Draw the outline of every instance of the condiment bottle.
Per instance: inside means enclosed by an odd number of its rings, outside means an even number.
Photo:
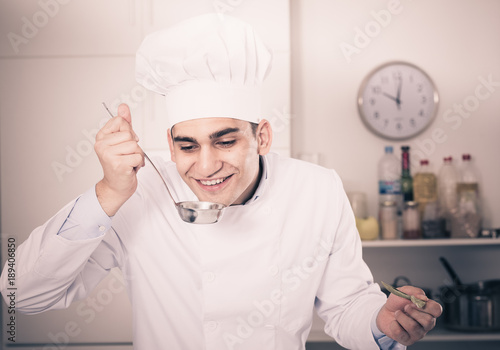
[[[420,218],[418,210],[418,203],[413,201],[409,201],[405,203],[403,214],[403,239],[420,239],[421,237]]]
[[[459,174],[453,163],[453,158],[450,156],[444,158],[443,163],[438,175],[438,196],[440,216],[445,219],[445,224],[446,236],[450,237],[451,231],[451,221],[453,216],[457,214],[457,184],[459,180]]]
[[[437,177],[433,172],[431,168],[427,159],[422,159],[420,162],[420,168],[416,172],[413,178],[413,186],[414,200],[418,203],[420,216],[422,217],[425,210],[425,207],[428,203],[437,201]]]
[[[401,162],[402,166],[401,179],[401,191],[403,198],[403,202],[412,201],[414,200],[413,191],[413,180],[410,171],[410,157],[409,152],[410,146],[401,146],[402,154]]]
[[[389,240],[398,238],[398,213],[397,206],[395,201],[385,201],[380,203],[379,214],[379,220],[381,232],[382,239]]]

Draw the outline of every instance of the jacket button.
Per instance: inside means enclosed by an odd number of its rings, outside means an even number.
[[[278,266],[276,265],[271,265],[269,269],[269,271],[272,276],[276,276],[278,274],[279,270]]]
[[[204,281],[208,283],[213,282],[215,279],[215,274],[213,272],[209,271],[210,272],[205,272],[203,276]]]
[[[214,332],[217,327],[217,322],[213,321],[208,321],[210,322],[207,322],[205,326],[207,331]]]

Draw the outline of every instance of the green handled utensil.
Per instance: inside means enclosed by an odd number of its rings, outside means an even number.
[[[401,291],[382,281],[381,280],[382,285],[390,292],[393,294],[398,296],[409,300],[413,303],[419,308],[421,308],[425,307],[426,303],[426,301],[420,299],[415,297],[416,296],[411,296]]]

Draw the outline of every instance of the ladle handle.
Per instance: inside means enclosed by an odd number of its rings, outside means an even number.
[[[174,199],[163,177],[155,165],[151,160],[147,154],[142,150],[144,156],[149,162],[157,173],[161,179],[166,188],[169,195],[176,206],[177,204],[177,203]],[[114,117],[113,115],[105,103],[103,102],[102,104],[112,118]]]
[[[460,286],[463,284],[462,283],[458,276],[447,260],[446,258],[442,257],[438,258],[452,279],[453,282],[455,286]]]

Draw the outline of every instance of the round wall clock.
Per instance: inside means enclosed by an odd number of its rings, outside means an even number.
[[[420,133],[432,123],[437,111],[439,97],[434,84],[428,75],[418,67],[412,64],[404,62],[389,62],[374,69],[362,82],[358,95],[358,107],[361,118],[367,127],[376,134],[385,138],[395,140],[402,140],[410,138]]]

